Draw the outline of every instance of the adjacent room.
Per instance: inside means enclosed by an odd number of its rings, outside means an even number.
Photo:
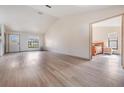
[[[124,57],[123,53],[124,53],[123,45],[124,39],[123,33],[124,25],[124,6],[99,5],[4,5],[0,7],[0,87],[119,87],[124,86],[124,63],[123,59]]]
[[[105,62],[107,62],[111,60],[112,63],[112,60],[116,60],[113,62],[117,62],[121,64],[121,54],[122,48],[121,49],[122,44],[121,46],[122,41],[121,43],[122,37],[122,16],[116,16],[118,17],[114,17],[101,21],[97,22],[92,24],[92,56],[93,60],[101,59],[102,60],[107,59],[109,60]]]

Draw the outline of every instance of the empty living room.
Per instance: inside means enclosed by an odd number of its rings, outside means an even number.
[[[124,87],[124,42],[124,6],[122,5],[0,5],[0,87]]]

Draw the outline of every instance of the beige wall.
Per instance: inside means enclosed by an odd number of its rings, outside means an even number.
[[[92,33],[93,37],[92,38],[93,42],[98,41],[103,41],[106,48],[107,46],[108,48],[108,33],[115,32],[119,33],[118,34],[118,38],[119,36],[118,41],[118,47],[117,54],[120,54],[121,52],[121,25],[120,23],[120,27],[94,27],[93,25]]]
[[[91,57],[90,54],[90,36],[90,27],[89,25],[93,22],[100,20],[117,15],[124,13],[124,7],[122,6],[115,6],[117,7],[108,8],[110,9],[105,9],[101,11],[95,11],[88,13],[72,16],[65,17],[59,20],[54,24],[53,24],[49,30],[46,34],[45,40],[46,42],[46,47],[48,50],[60,53],[76,56],[88,59]]]

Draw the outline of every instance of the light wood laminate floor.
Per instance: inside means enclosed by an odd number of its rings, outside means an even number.
[[[92,61],[88,61],[73,57],[65,55],[49,52],[40,52],[34,51],[36,52],[26,52],[7,54],[1,58],[0,56],[0,86],[3,87],[48,87],[46,86],[58,87],[62,86],[67,87],[75,86],[76,87],[80,86],[85,87],[89,87],[94,86],[92,87],[97,87],[104,86],[102,87],[117,86],[124,86],[124,70],[121,68],[119,56],[111,55],[112,56],[103,55],[105,56],[100,55],[95,57]]]

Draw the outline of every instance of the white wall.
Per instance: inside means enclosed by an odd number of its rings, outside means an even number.
[[[117,15],[123,13],[124,13],[124,7],[122,6],[115,6],[117,7],[113,7],[106,9],[98,11],[95,11],[88,13],[72,16],[65,17],[59,20],[53,25],[51,27],[47,33],[46,34],[45,40],[46,42],[46,47],[48,50],[60,53],[67,54],[84,58],[89,59],[90,57],[90,42],[89,44],[90,38],[90,26],[89,28],[90,23],[100,20]]]
[[[56,18],[52,16],[46,15],[48,14],[39,15],[37,10],[34,9],[28,6],[20,5],[3,5],[1,6],[0,7],[0,24],[5,24],[5,29],[7,33],[10,32],[10,33],[13,32],[13,31],[18,33],[19,32],[25,32],[23,33],[27,32],[29,34],[34,33],[31,35],[37,34],[42,36],[47,30],[48,32],[48,30],[52,23],[53,24],[56,20]],[[21,50],[29,50],[28,47],[27,49],[25,45],[25,44],[20,43],[22,44],[21,46],[25,46]],[[27,39],[28,38],[27,34],[23,34],[22,37],[23,38]],[[5,48],[7,48],[6,50],[8,51],[8,47]],[[41,40],[43,40],[42,38]],[[24,41],[23,39],[22,41]]]

